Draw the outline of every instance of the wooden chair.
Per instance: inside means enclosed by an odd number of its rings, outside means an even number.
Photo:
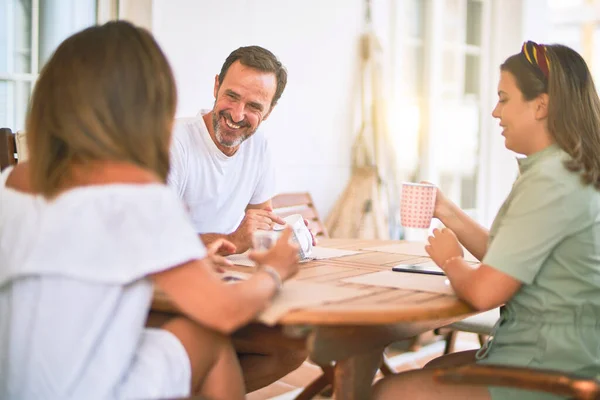
[[[446,343],[445,344],[444,354],[448,354],[453,352],[457,334],[459,332],[465,332],[477,334],[481,345],[483,345],[486,339],[491,333],[500,316],[499,307],[491,310],[484,312],[454,323],[445,327],[437,329],[433,332],[443,335]]]
[[[16,153],[17,153],[15,136],[9,128],[0,128],[0,170],[15,164],[17,163],[17,158]]]
[[[541,370],[528,368],[473,364],[456,368],[449,368],[439,369],[434,372],[434,380],[449,384],[463,384],[507,387],[544,392],[579,400],[600,400],[600,380],[593,379],[557,371]]]
[[[294,214],[301,214],[309,223],[309,227],[315,236],[327,238],[328,234],[324,224],[323,224],[315,207],[310,193],[306,192],[298,192],[296,193],[283,193],[273,197],[272,202],[274,212],[281,217],[285,217]]]
[[[309,222],[308,226],[317,238],[329,238],[328,233],[324,223],[321,220],[309,192],[296,192],[294,193],[284,193],[274,196],[272,200],[273,209],[276,214],[283,217],[293,214],[300,214]],[[321,366],[323,374],[304,388],[304,389],[296,398],[295,400],[310,399],[319,394],[329,395],[331,394],[323,391],[327,389],[332,388],[334,376],[334,366]],[[390,375],[395,373],[393,369],[387,362],[384,356],[380,370],[384,375]]]
[[[25,132],[21,131],[14,133],[8,128],[0,128],[0,170],[12,165],[16,164],[20,161],[25,161],[28,157],[25,135]]]
[[[26,135],[24,131],[17,131],[14,135],[16,152],[17,156],[17,162],[21,162],[25,161],[29,158],[27,145],[26,142]]]

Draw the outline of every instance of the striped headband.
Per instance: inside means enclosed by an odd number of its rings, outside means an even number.
[[[521,52],[525,57],[530,64],[538,69],[546,80],[549,78],[550,64],[549,60],[547,55],[545,46],[536,43],[532,41],[526,41],[522,46]]]

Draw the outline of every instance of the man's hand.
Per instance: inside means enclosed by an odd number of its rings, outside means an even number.
[[[313,232],[309,227],[309,221],[306,219],[304,219],[304,222],[310,233],[312,238],[312,245],[315,246],[317,245],[317,241],[316,237]]]
[[[226,258],[219,254],[230,254],[236,251],[236,246],[228,240],[222,238],[214,241],[207,246],[207,257],[211,262],[216,271],[221,273],[225,271],[221,268],[223,267],[231,266],[234,264]]]
[[[272,230],[274,224],[285,224],[285,221],[270,210],[260,209],[247,209],[244,217],[238,228],[234,232],[229,235],[230,240],[236,245],[238,253],[242,253],[252,246],[252,235],[257,230]]]

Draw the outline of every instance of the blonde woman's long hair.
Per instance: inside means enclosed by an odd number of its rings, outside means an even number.
[[[55,196],[63,184],[72,178],[72,165],[85,165],[97,161],[113,161],[131,163],[152,172],[165,182],[169,169],[169,150],[171,131],[177,102],[175,80],[167,59],[149,32],[124,21],[115,21],[99,26],[90,27],[68,38],[60,45],[42,70],[34,90],[26,122],[27,140],[30,156],[29,165],[31,184],[34,191],[49,197]]]

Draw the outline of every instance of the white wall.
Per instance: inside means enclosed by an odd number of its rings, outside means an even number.
[[[212,107],[214,78],[228,54],[239,46],[255,44],[260,45],[274,52],[288,69],[288,85],[279,103],[268,120],[260,126],[268,135],[275,153],[279,191],[310,191],[322,216],[326,216],[347,182],[350,172],[350,149],[355,133],[352,113],[358,69],[358,41],[362,25],[364,0],[313,0],[293,1],[271,0],[225,0],[213,1],[187,0],[154,0],[152,13],[154,34],[166,53],[174,69],[179,89],[178,116],[195,115],[200,109]]]

